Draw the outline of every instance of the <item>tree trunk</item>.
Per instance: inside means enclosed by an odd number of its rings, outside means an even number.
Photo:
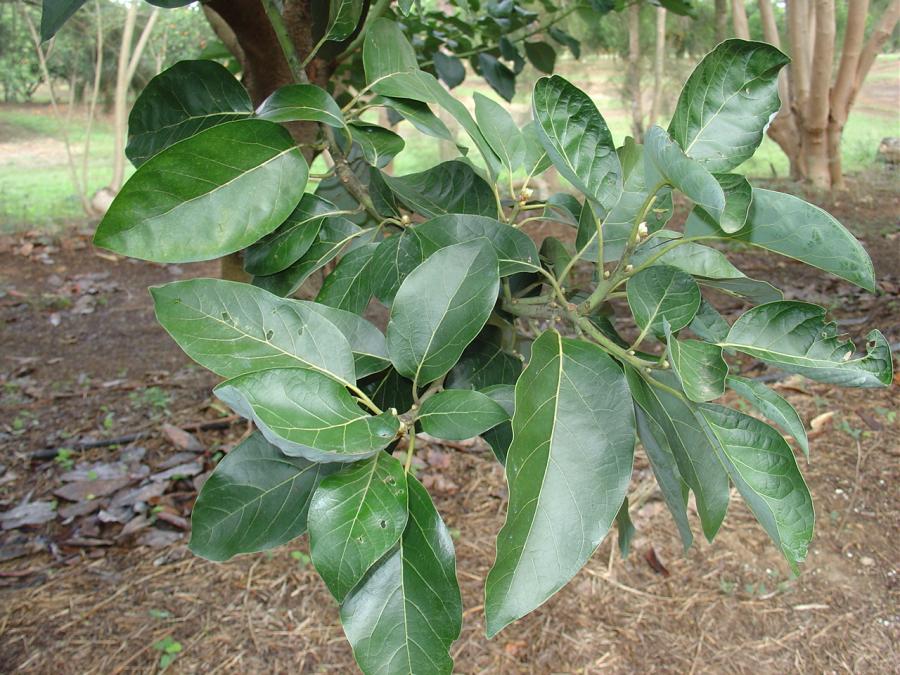
[[[732,0],[732,18],[735,36],[745,40],[750,40],[749,25],[744,0]]]
[[[727,4],[727,0],[715,0],[714,10],[715,18],[715,40],[717,44],[722,42],[727,36],[728,15]]]
[[[810,93],[805,115],[804,144],[806,153],[808,178],[816,188],[824,190],[829,188],[831,184],[827,133],[828,129],[830,103],[829,94],[834,53],[835,27],[835,9],[834,0],[815,0],[815,40],[810,81]]]
[[[663,89],[666,37],[666,9],[659,6],[656,10],[656,37],[654,67],[654,78],[653,93],[649,118],[649,124],[655,124],[661,114],[661,108]]]
[[[128,83],[127,79],[128,67],[134,28],[137,16],[137,0],[131,0],[127,6],[124,26],[118,55],[115,90],[113,106],[114,118],[114,132],[113,174],[109,187],[115,194],[119,191],[124,181],[124,153],[127,119],[127,101]]]
[[[644,132],[642,94],[640,79],[640,6],[637,2],[628,8],[628,25],[629,43],[627,77],[628,81],[628,89],[631,95],[632,133],[637,142],[642,142]]]

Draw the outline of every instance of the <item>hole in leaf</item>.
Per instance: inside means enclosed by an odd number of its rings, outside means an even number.
[[[273,338],[274,332],[274,331],[270,329],[271,330],[267,330],[265,334],[266,340],[270,340]]]
[[[386,529],[387,525],[387,521],[382,519],[379,524],[382,529]]]
[[[221,317],[223,321],[231,323],[231,319],[230,315],[226,312],[222,312]]]

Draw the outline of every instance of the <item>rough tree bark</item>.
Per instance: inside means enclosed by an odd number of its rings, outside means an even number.
[[[627,87],[630,94],[632,121],[632,134],[637,142],[642,142],[644,131],[640,63],[640,7],[639,3],[632,3],[628,9],[628,23],[629,45],[627,66]]]

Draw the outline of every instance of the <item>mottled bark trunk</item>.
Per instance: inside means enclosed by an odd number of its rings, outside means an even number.
[[[815,0],[815,42],[812,63],[809,98],[805,114],[804,141],[807,165],[807,177],[816,188],[824,190],[831,186],[831,174],[829,163],[828,127],[830,104],[829,98],[834,50],[835,31],[834,0]]]

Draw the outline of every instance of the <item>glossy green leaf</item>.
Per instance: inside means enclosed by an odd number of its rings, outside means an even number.
[[[241,415],[253,421],[268,441],[290,456],[299,456],[315,462],[350,462],[372,456],[393,441],[399,430],[399,419],[389,414],[372,415],[361,409],[342,383],[321,372],[304,368],[276,368],[253,372],[227,380],[215,388],[215,395]]]
[[[555,75],[539,79],[533,91],[533,111],[539,137],[548,155],[560,174],[588,197],[609,209],[617,201],[622,188],[622,170],[609,129],[591,99],[583,92],[561,77]]]
[[[143,164],[119,192],[97,229],[94,239],[96,245],[129,256],[157,262],[189,262],[213,259],[245,248],[275,229],[289,216],[302,197],[308,175],[308,165],[287,131],[274,123],[248,119],[209,128],[162,151]]]
[[[656,480],[668,508],[676,524],[685,552],[689,549],[693,542],[693,535],[687,514],[688,498],[688,486],[683,480],[677,466],[676,460],[665,433],[660,425],[639,406],[635,406],[635,415],[637,432],[646,453]]]
[[[305,255],[312,245],[317,241],[320,230],[326,218],[348,213],[325,199],[305,192],[296,208],[277,229],[245,250],[243,254],[245,271],[254,275],[271,275],[283,271]]]
[[[658,179],[652,176],[654,169],[664,181],[682,193],[703,209],[717,222],[721,219],[726,204],[724,191],[717,180],[703,165],[687,156],[676,143],[664,130],[657,126],[653,126],[646,132],[644,149],[646,180],[648,184],[655,185]]]
[[[633,410],[622,370],[600,347],[546,331],[532,345],[531,360],[516,384],[513,436],[506,463],[510,497],[506,523],[497,538],[497,557],[485,583],[486,630],[489,637],[542,604],[581,569],[608,531],[623,501],[631,475],[635,437]]]
[[[316,298],[317,303],[349,311],[355,314],[362,314],[368,305],[373,293],[372,288],[371,261],[378,244],[370,243],[355,248],[342,257],[335,269],[326,277]]]
[[[311,311],[320,315],[335,325],[349,342],[353,354],[357,379],[362,378],[374,373],[380,372],[389,366],[385,338],[383,334],[377,327],[357,314],[310,301],[294,300],[295,304],[302,305]]]
[[[632,311],[635,321],[645,334],[663,335],[663,320],[667,321],[676,332],[690,323],[699,307],[701,297],[698,286],[691,276],[673,267],[666,265],[654,265],[639,272],[629,279],[626,286],[628,304]]]
[[[395,297],[387,330],[387,344],[392,363],[400,373],[418,384],[425,384],[444,376],[457,361],[465,348],[483,328],[495,304],[499,288],[499,277],[496,254],[487,239],[477,239],[440,249],[409,274],[403,282]]]
[[[654,442],[663,453],[667,446],[673,454],[679,475],[694,493],[698,513],[704,534],[709,541],[713,540],[726,514],[730,495],[729,478],[701,424],[694,415],[695,406],[678,398],[664,390],[651,386],[631,367],[626,367],[625,372],[633,398],[653,424],[647,429],[653,437],[642,436],[642,441]],[[674,492],[675,481],[669,475],[667,500],[674,515],[680,512]],[[666,385],[678,387],[678,381],[673,377],[666,379],[660,374],[654,374]],[[665,464],[664,454],[657,454],[662,473]],[[683,542],[686,534],[681,524]],[[681,517],[676,515],[676,523]]]
[[[743,352],[772,364],[783,370],[803,375],[811,379],[847,387],[875,387],[888,386],[892,383],[893,371],[891,348],[884,336],[876,329],[867,335],[867,354],[855,356],[853,342],[839,339],[836,323],[826,322],[824,308],[809,303],[785,301],[770,303],[753,308],[741,316],[732,326],[722,347]]]
[[[329,0],[329,13],[328,24],[324,34],[328,40],[338,42],[345,40],[353,34],[360,20],[364,5],[363,0]]]
[[[341,608],[341,621],[359,667],[367,675],[423,674],[450,675],[454,668],[449,648],[459,636],[462,624],[462,604],[456,575],[455,556],[451,537],[424,487],[414,477],[408,476],[409,517],[406,528],[397,547],[375,566],[363,580],[347,597]]]
[[[564,243],[555,237],[547,236],[542,243],[540,254],[541,259],[544,263],[544,267],[551,271],[558,280],[562,280],[562,272],[567,269],[573,257],[573,254]]]
[[[284,298],[295,293],[309,276],[324,266],[338,255],[342,249],[354,239],[362,234],[362,230],[347,219],[340,217],[329,217],[322,222],[316,239],[302,257],[286,268],[276,274],[268,275],[254,276],[252,284]]]
[[[514,171],[521,166],[525,159],[525,142],[522,135],[510,114],[505,108],[494,101],[476,92],[474,96],[475,102],[475,114],[476,120],[485,138],[497,156],[509,172]]]
[[[256,116],[262,119],[280,123],[303,121],[320,122],[336,128],[345,128],[345,122],[340,108],[328,92],[318,86],[310,84],[292,84],[277,89],[257,109]]]
[[[452,213],[480,215],[496,218],[498,213],[496,200],[493,191],[486,181],[477,174],[470,165],[464,162],[452,160],[440,164],[422,172],[400,176],[384,176],[385,182],[394,193],[409,209],[429,218]]]
[[[353,141],[359,144],[367,163],[379,168],[386,166],[405,146],[405,142],[401,136],[389,130],[377,125],[358,122],[351,122],[350,128]]]
[[[386,452],[380,452],[369,459],[351,464],[324,479],[312,496],[308,514],[311,559],[317,571],[336,600],[341,603],[346,596],[362,579],[368,570],[384,556],[399,540],[407,524],[407,483],[402,464]]]
[[[728,366],[722,355],[722,348],[716,345],[696,340],[687,339],[683,340],[677,339],[672,335],[668,323],[664,323],[668,348],[668,356],[673,370],[677,376],[687,397],[696,402],[711,401],[723,395],[725,390],[725,380],[728,373]]]
[[[766,127],[781,105],[776,87],[779,70],[790,61],[788,57],[769,44],[730,39],[721,43],[700,62],[684,86],[669,126],[669,133],[687,155],[699,161],[710,171],[727,173],[752,156],[761,142]]]
[[[629,501],[627,496],[626,496],[616,516],[616,522],[618,537],[618,545],[620,553],[623,559],[628,557],[630,552],[631,542],[636,531],[629,513]]]
[[[752,187],[744,176],[737,174],[715,174],[714,176],[719,183],[725,195],[725,207],[719,221],[719,225],[724,232],[729,233],[737,232],[746,224],[752,200]]]
[[[508,419],[498,425],[482,433],[481,437],[488,443],[496,459],[501,465],[505,465],[506,459],[513,435],[512,431],[511,420]],[[510,419],[514,413],[515,405],[515,387],[511,384],[498,384],[483,388],[482,392],[502,406]]]
[[[417,419],[421,423],[423,431],[435,437],[451,440],[463,440],[475,437],[510,418],[503,407],[486,394],[477,391],[464,389],[447,389],[428,398],[421,405]]]
[[[420,239],[408,228],[402,232],[386,238],[380,242],[372,257],[371,270],[374,294],[384,304],[390,306],[402,282],[411,271],[424,261]]]
[[[546,74],[552,74],[554,70],[556,59],[556,51],[548,43],[540,41],[526,41],[524,44],[525,53],[532,65],[538,70]]]
[[[514,385],[522,370],[522,362],[503,348],[499,329],[489,325],[465,350],[445,379],[445,387],[457,389],[477,389],[481,390],[494,385]]]
[[[53,37],[56,33],[63,25],[87,0],[43,0],[42,9],[40,31],[42,41],[46,41]]]
[[[257,432],[232,449],[217,465],[203,486],[193,508],[190,548],[195,554],[213,561],[223,561],[242,553],[251,553],[273,548],[288,542],[304,533],[307,528],[307,513],[313,493],[320,481],[341,465],[314,463],[298,457],[287,457]]]
[[[367,382],[361,385],[364,392],[378,407],[384,410],[394,409],[402,413],[410,410],[414,402],[412,394],[413,385],[411,381],[401,376],[392,366],[374,377],[369,378]]]
[[[498,260],[500,277],[504,277],[520,272],[533,271],[539,264],[538,253],[533,240],[522,231],[493,218],[473,215],[457,215],[453,214],[438,217],[408,229],[419,241],[423,258],[427,258],[436,251],[447,246],[480,238],[487,238],[494,247]]]
[[[246,284],[216,279],[189,279],[151,288],[158,321],[189,356],[203,366],[223,377],[233,377],[257,370],[273,368],[304,367],[317,369],[347,383],[354,383],[356,377],[350,344],[336,326],[304,303],[279,298],[265,291]]]
[[[723,341],[727,336],[730,326],[725,320],[705,299],[701,299],[700,307],[688,327],[693,332],[703,340],[707,342],[715,343]]]
[[[872,262],[865,250],[852,234],[827,212],[792,195],[754,188],[748,221],[742,229],[730,235],[724,232],[695,208],[685,224],[685,234],[690,237],[703,236],[734,239],[790,257],[828,272],[873,292],[876,287]]]
[[[804,559],[813,533],[814,513],[810,494],[797,465],[793,452],[779,433],[767,424],[735,410],[712,404],[703,404],[698,407],[698,418],[704,421],[707,434],[733,482],[753,513],[793,567]]]
[[[397,112],[410,122],[413,126],[421,132],[442,140],[454,141],[453,136],[443,121],[432,112],[428,105],[417,100],[380,96],[376,101]]]
[[[761,382],[737,376],[728,376],[725,383],[766,417],[794,437],[807,459],[809,458],[809,445],[805,427],[794,407],[774,391]]]
[[[177,63],[151,79],[135,101],[128,118],[128,140],[125,153],[135,166],[139,166],[162,150],[205,129],[251,115],[253,110],[249,95],[242,85],[225,67],[214,61],[202,60],[186,60]]]

